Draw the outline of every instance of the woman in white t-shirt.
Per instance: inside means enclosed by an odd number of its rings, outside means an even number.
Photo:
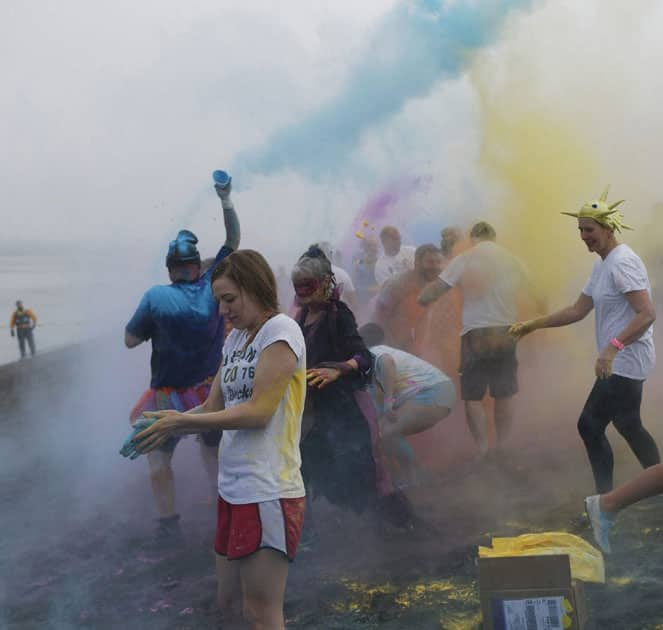
[[[243,613],[251,628],[284,628],[283,601],[288,571],[288,561],[294,560],[303,522],[305,492],[300,470],[301,462],[299,446],[306,387],[306,355],[304,338],[296,322],[278,311],[275,278],[265,259],[254,250],[238,250],[222,261],[212,274],[212,289],[221,313],[234,327],[224,343],[222,363],[207,400],[201,406],[186,413],[170,411],[148,414],[159,420],[136,437],[139,451],[145,452],[157,447],[173,435],[217,429],[224,430],[219,451],[218,516],[215,544],[219,603],[226,618],[235,617],[240,600]]]
[[[369,323],[359,328],[359,333],[375,359],[372,375],[376,406],[379,414],[380,435],[387,453],[397,460],[406,477],[403,482],[416,483],[417,477],[414,456],[405,437],[428,430],[451,413],[456,401],[456,394],[454,385],[447,375],[429,363],[412,354],[384,345],[384,331],[378,324]]]
[[[630,228],[622,223],[622,217],[616,209],[620,202],[607,204],[607,189],[599,199],[586,203],[577,213],[563,213],[577,218],[580,236],[590,251],[599,255],[588,281],[575,304],[550,315],[513,325],[509,332],[519,338],[537,329],[563,326],[582,320],[591,310],[595,310],[596,339],[599,355],[595,364],[596,380],[579,418],[578,429],[587,450],[598,493],[608,492],[613,486],[613,453],[604,432],[611,421],[625,439],[644,468],[660,463],[658,449],[652,437],[642,424],[640,413],[643,384],[655,361],[652,324],[656,317],[646,270],[642,261],[628,246],[617,241],[615,232]]]

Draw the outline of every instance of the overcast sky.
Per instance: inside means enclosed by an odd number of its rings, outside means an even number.
[[[0,111],[4,161],[1,177],[4,234],[50,240],[77,237],[99,241],[122,235],[124,225],[141,233],[157,221],[168,222],[173,211],[178,212],[209,182],[212,169],[225,167],[240,150],[262,143],[270,132],[332,96],[358,53],[368,30],[393,3],[388,0],[336,1],[291,0],[287,2],[210,0],[106,1],[2,2],[0,25],[0,70],[3,77]]]
[[[24,2],[10,0],[0,7],[0,123],[4,161],[1,178],[3,241],[29,239],[57,242],[73,240],[111,248],[134,244],[158,253],[181,226],[201,231],[204,254],[215,249],[218,208],[209,185],[211,170],[241,164],[240,156],[264,149],[275,135],[328,109],[373,69],[397,68],[412,50],[412,30],[423,22],[408,22],[413,7],[438,7],[434,0],[290,0],[280,3],[265,0],[113,1],[72,0]],[[234,194],[243,224],[244,246],[272,248],[278,255],[319,236],[338,238],[367,196],[400,171],[434,175],[429,212],[447,212],[450,221],[470,203],[477,213],[488,211],[496,182],[487,177],[480,162],[487,101],[478,98],[482,91],[498,100],[505,85],[531,86],[522,93],[531,106],[561,111],[581,129],[590,130],[580,142],[595,143],[608,169],[605,178],[638,189],[644,204],[655,194],[659,159],[661,75],[661,3],[654,0],[519,1],[515,0],[454,0],[449,6],[515,6],[526,10],[499,26],[500,42],[481,46],[480,64],[493,69],[487,76],[465,66],[457,75],[442,72],[419,85],[405,87],[401,100],[364,129],[339,161],[347,168],[333,173],[295,167],[281,172],[241,174]],[[434,34],[423,32],[421,49],[407,63],[419,63],[421,77],[430,71],[427,58],[439,53]],[[631,165],[633,180],[617,174]],[[312,161],[326,150],[323,145],[311,153]],[[414,65],[403,76],[417,75]]]

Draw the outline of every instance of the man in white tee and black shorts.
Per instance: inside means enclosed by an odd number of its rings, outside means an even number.
[[[516,348],[515,340],[508,333],[509,327],[517,320],[517,297],[522,290],[532,293],[527,270],[520,260],[495,242],[496,234],[494,228],[482,220],[470,229],[471,248],[452,259],[439,278],[427,285],[419,296],[419,304],[428,305],[453,287],[459,287],[463,293],[460,375],[461,397],[464,401],[468,425],[482,456],[490,450],[487,438],[487,419],[483,401],[486,391],[494,400],[494,416],[498,445],[502,445],[509,433],[513,417],[512,398],[518,392]]]
[[[595,309],[596,339],[599,355],[595,364],[596,380],[583,409],[578,424],[578,429],[586,448],[594,476],[597,492],[603,493],[613,489],[613,453],[604,432],[611,421],[625,439],[643,467],[647,468],[661,462],[658,449],[652,437],[642,424],[640,412],[643,384],[655,361],[652,324],[656,317],[647,272],[642,261],[630,247],[617,241],[615,232],[630,228],[622,223],[622,217],[615,209],[621,202],[607,204],[607,189],[598,200],[587,202],[577,213],[563,213],[577,218],[580,235],[589,251],[599,254],[589,279],[575,304],[550,315],[514,325],[510,331],[517,339],[536,329],[568,325],[584,318],[591,310]]]

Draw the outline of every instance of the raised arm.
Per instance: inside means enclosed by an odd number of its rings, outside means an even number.
[[[223,212],[224,223],[226,234],[226,240],[223,247],[234,251],[238,249],[241,237],[239,220],[231,196],[231,184],[230,182],[225,186],[215,185],[216,192],[221,201]]]

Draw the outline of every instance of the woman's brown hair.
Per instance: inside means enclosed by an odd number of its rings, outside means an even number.
[[[247,293],[259,306],[267,311],[275,313],[279,311],[276,281],[273,271],[265,259],[259,252],[249,249],[241,249],[232,253],[221,261],[214,270],[211,277],[211,283],[224,275],[234,282],[241,291]]]

